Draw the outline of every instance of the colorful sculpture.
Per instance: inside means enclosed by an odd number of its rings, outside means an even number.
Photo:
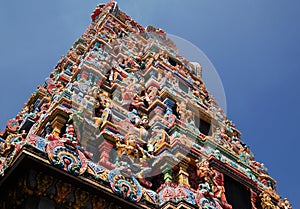
[[[248,198],[245,208],[250,206],[255,209],[260,205],[264,209],[278,208],[283,209],[292,208],[289,200],[280,198],[276,191],[276,181],[271,178],[263,164],[256,161],[249,148],[241,139],[241,134],[236,127],[224,114],[206,88],[201,76],[202,68],[199,63],[192,63],[178,54],[175,43],[167,37],[164,30],[149,26],[145,29],[119,9],[116,2],[111,2],[97,6],[91,16],[92,22],[85,32],[62,58],[46,80],[29,99],[20,113],[13,119],[8,121],[6,129],[0,133],[0,173],[4,176],[0,180],[5,182],[6,177],[24,156],[34,159],[37,167],[27,165],[29,171],[18,177],[8,193],[1,193],[0,204],[2,208],[13,206],[27,207],[29,198],[40,201],[36,204],[50,204],[54,207],[71,208],[190,208],[213,209],[228,209],[237,208],[237,202],[228,192],[233,181]]]

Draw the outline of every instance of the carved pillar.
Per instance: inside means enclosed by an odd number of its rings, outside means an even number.
[[[92,137],[93,133],[94,135],[94,130],[92,126],[93,125],[91,125],[87,123],[83,123],[82,126],[84,126],[81,132],[81,135],[79,139],[80,139],[81,146],[85,149],[87,148],[89,141]]]
[[[179,165],[179,169],[178,173],[176,177],[177,177],[177,181],[179,185],[184,185],[190,187],[188,177],[189,179],[189,174],[187,172],[188,164],[184,162],[181,162]]]
[[[51,123],[53,129],[52,134],[55,136],[59,136],[61,132],[61,130],[66,123],[67,121],[67,119],[59,115],[57,115],[53,120]]]
[[[102,165],[106,167],[109,167],[110,168],[112,164],[111,163],[110,161],[109,163],[109,157],[110,151],[114,148],[114,144],[113,143],[109,141],[104,139],[100,144],[98,147],[99,149],[100,154],[100,158],[98,164]]]
[[[161,169],[163,174],[164,174],[164,179],[165,183],[170,182],[174,181],[173,180],[173,167],[168,164],[164,164],[166,165],[163,165]]]
[[[256,205],[257,197],[258,196],[257,193],[255,193],[252,189],[251,191],[251,199],[252,209],[257,209]]]

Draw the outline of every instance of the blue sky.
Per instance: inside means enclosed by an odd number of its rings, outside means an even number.
[[[300,100],[299,96],[300,62],[300,2],[296,0],[285,1],[281,0],[181,0],[120,0],[119,6],[133,18],[144,26],[151,25],[163,28],[166,32],[183,38],[191,42],[202,50],[209,58],[214,65],[222,80],[227,98],[227,112],[229,117],[243,134],[243,140],[249,145],[255,156],[257,161],[262,162],[269,168],[269,174],[278,181],[278,191],[284,197],[288,197],[295,208],[300,208],[299,175],[299,134]],[[1,41],[0,60],[1,64],[0,89],[0,128],[3,129],[7,120],[14,117],[38,85],[42,83],[56,64],[61,55],[65,54],[72,44],[84,31],[90,21],[90,14],[99,1],[93,0],[80,1],[76,0],[62,0],[42,1],[32,0],[15,2],[1,0],[0,15]]]

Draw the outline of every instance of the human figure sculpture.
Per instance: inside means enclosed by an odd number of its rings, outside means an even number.
[[[211,171],[209,167],[209,162],[205,159],[201,161],[201,162],[197,160],[196,163],[197,173],[198,177],[203,178],[205,178],[209,177],[210,173],[211,175]]]
[[[218,208],[214,200],[213,199],[213,193],[211,187],[208,182],[204,182],[199,184],[196,197],[196,201],[198,205],[199,205],[201,209],[218,209]]]
[[[216,171],[215,171],[212,179],[214,184],[213,191],[214,189],[214,197],[218,205],[219,204],[222,208],[223,209],[232,209],[232,207],[231,205],[227,203],[227,200],[225,195],[224,178],[223,174]]]
[[[287,198],[284,198],[284,199],[280,201],[278,205],[280,205],[278,206],[284,209],[292,209],[292,205],[291,204]]]
[[[176,120],[176,116],[173,114],[171,109],[169,108],[168,107],[164,116],[165,121],[168,127],[169,128],[173,127],[173,124],[174,126]]]
[[[261,203],[262,209],[278,209],[273,203],[271,197],[267,192],[264,192],[260,194],[261,199]]]

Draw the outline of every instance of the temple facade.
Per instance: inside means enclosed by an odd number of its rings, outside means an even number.
[[[263,164],[256,161],[253,154],[245,142],[241,140],[241,134],[236,127],[226,116],[206,87],[202,79],[202,70],[201,63],[192,63],[178,53],[175,43],[167,37],[165,32],[161,29],[150,26],[145,28],[119,9],[117,2],[111,1],[97,6],[91,16],[92,21],[85,32],[59,61],[52,72],[30,97],[16,117],[8,121],[5,129],[0,134],[0,209],[70,209],[98,209],[143,208],[186,209],[190,208],[211,209],[292,209],[291,203],[276,192],[276,181],[268,175],[268,170]]]

